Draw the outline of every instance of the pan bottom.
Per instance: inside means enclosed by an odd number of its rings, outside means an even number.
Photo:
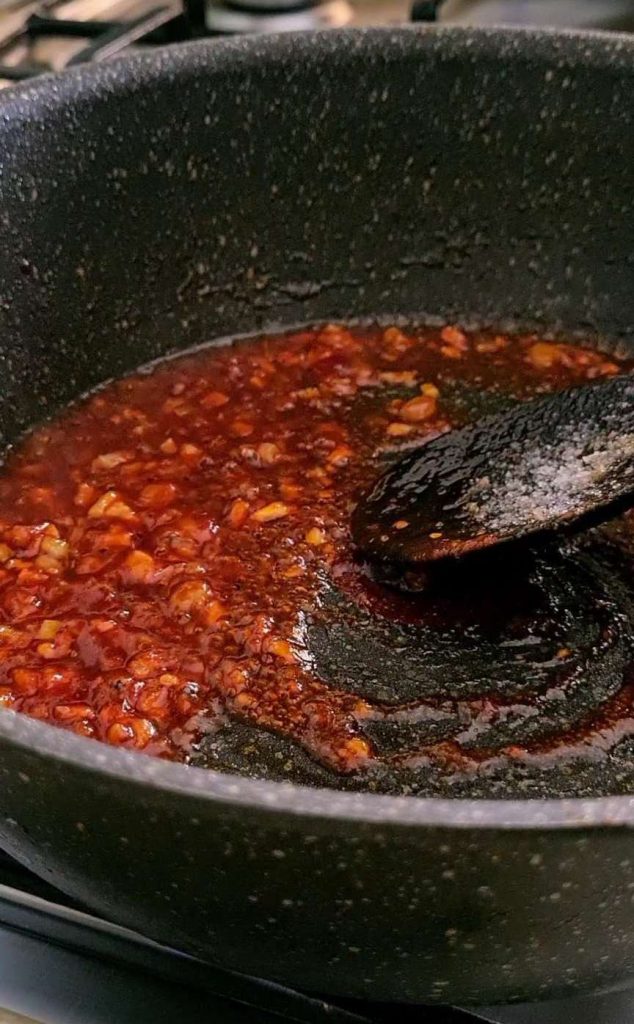
[[[233,721],[203,740],[192,762],[247,775],[343,789],[428,796],[497,798],[595,796],[630,793],[634,790],[634,669],[634,604],[627,578],[631,563],[619,541],[622,526],[610,525],[577,541],[473,560],[468,565],[439,571],[424,594],[411,598],[419,615],[424,600],[446,619],[431,625],[390,619],[372,607],[371,585],[363,600],[341,582],[324,581],[317,608],[305,619],[305,643],[319,677],[335,688],[352,690],[373,707],[362,723],[378,754],[371,769],[351,776],[336,776],[278,733],[255,734],[249,726]]]

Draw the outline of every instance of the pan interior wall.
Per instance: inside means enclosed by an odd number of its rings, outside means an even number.
[[[588,52],[572,38],[531,36],[499,43],[492,34],[414,30],[300,36],[247,45],[241,40],[174,49],[161,61],[116,62],[16,92],[8,101],[0,129],[2,216],[0,220],[0,316],[2,320],[0,434],[5,441],[91,387],[159,356],[221,336],[302,322],[390,315],[523,323],[595,337],[610,345],[627,346],[634,318],[631,266],[634,166],[624,142],[631,123],[625,56],[609,38]]]

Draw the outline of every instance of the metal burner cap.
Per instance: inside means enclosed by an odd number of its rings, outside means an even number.
[[[207,3],[205,10],[205,27],[207,32],[218,34],[264,34],[280,32],[342,27],[352,21],[352,9],[347,0],[331,0],[315,3],[299,0],[248,0],[244,3],[233,0],[231,3],[221,2]]]

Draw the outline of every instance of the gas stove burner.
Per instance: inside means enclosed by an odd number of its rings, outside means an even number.
[[[263,34],[290,31],[341,27],[352,22],[353,12],[348,0],[325,0],[316,3],[303,0],[242,0],[212,0],[204,9],[204,31],[209,34],[233,34],[256,33]]]

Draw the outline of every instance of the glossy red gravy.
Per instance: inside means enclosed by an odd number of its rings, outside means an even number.
[[[109,385],[28,436],[9,456],[0,483],[0,699],[5,706],[108,743],[187,762],[201,739],[231,718],[289,737],[325,767],[343,774],[365,771],[378,756],[363,724],[382,709],[350,689],[330,687],[313,673],[298,624],[302,613],[316,602],[324,577],[337,582],[373,615],[416,618],[416,597],[405,598],[372,582],[352,551],[347,521],[357,493],[381,471],[380,453],[413,445],[461,420],[460,410],[444,398],[456,383],[522,398],[632,366],[579,347],[491,334],[467,334],[459,329],[348,328],[331,325],[197,351]]]

